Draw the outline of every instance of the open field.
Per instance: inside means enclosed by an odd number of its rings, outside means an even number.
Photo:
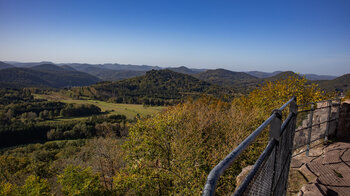
[[[53,93],[47,95],[45,94],[34,94],[35,99],[45,99],[53,101],[60,101],[65,103],[86,104],[92,104],[97,106],[101,108],[102,112],[108,112],[108,115],[120,114],[125,115],[128,119],[132,119],[139,114],[141,116],[145,117],[149,115],[153,115],[165,109],[167,107],[159,106],[146,106],[135,104],[122,104],[112,103],[96,100],[75,100],[71,98],[61,94],[57,92],[51,92]],[[63,120],[73,120],[70,118],[66,118],[68,119],[60,119]],[[86,117],[81,117],[84,118],[88,118]],[[76,120],[75,117],[74,120]]]

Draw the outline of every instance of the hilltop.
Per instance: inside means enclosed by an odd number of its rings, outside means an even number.
[[[185,74],[189,74],[190,75],[199,73],[202,71],[198,70],[190,69],[184,66],[179,66],[181,67],[167,68],[168,69],[172,71]]]
[[[247,71],[249,72],[244,72],[255,77],[260,78],[265,78],[272,77],[280,73],[282,73],[282,71],[269,72],[253,71]]]
[[[215,84],[222,85],[233,85],[240,81],[256,80],[258,78],[243,72],[235,72],[224,69],[216,69],[214,70],[208,70],[195,75],[195,77],[196,77],[202,80],[210,82]]]
[[[302,77],[297,74],[291,71],[284,71],[286,72],[281,72],[273,76],[266,78],[264,78],[264,80],[269,81],[274,81],[288,78],[289,77],[293,77],[300,78]]]

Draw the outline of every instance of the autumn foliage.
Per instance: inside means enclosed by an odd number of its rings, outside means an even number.
[[[124,140],[117,140],[112,133],[115,127],[105,122],[94,127],[99,131],[100,138],[78,141],[67,141],[47,143],[42,145],[34,144],[24,148],[17,148],[12,155],[0,154],[0,195],[18,195],[43,194],[56,193],[68,195],[200,195],[210,170],[238,145],[268,117],[273,109],[278,108],[293,96],[297,97],[298,104],[302,104],[325,99],[324,93],[318,89],[316,85],[308,84],[305,78],[292,77],[282,80],[266,83],[246,96],[238,97],[231,102],[227,102],[211,97],[203,97],[196,100],[189,100],[181,104],[169,108],[164,112],[150,118],[140,119],[130,128],[128,137]],[[268,132],[264,131],[258,138],[223,175],[218,182],[217,191],[218,195],[230,194],[235,190],[236,177],[246,165],[253,165],[265,147],[268,139]]]
[[[268,82],[260,88],[253,91],[247,96],[237,98],[231,103],[226,103],[210,97],[204,97],[195,101],[190,101],[170,108],[164,113],[150,119],[140,120],[130,131],[129,139],[124,145],[126,156],[127,167],[115,177],[115,186],[119,194],[140,194],[145,193],[167,195],[177,194],[182,195],[197,195],[201,193],[207,176],[211,169],[218,163],[271,114],[272,109],[280,107],[293,96],[296,96],[299,104],[321,100],[323,96],[322,92],[314,85],[308,85],[305,78],[291,77],[287,79],[275,82]],[[267,133],[265,132],[258,139],[224,175],[220,180],[218,186],[218,192],[222,194],[232,192],[235,187],[235,178],[242,168],[249,164],[253,164],[264,148],[267,141]]]

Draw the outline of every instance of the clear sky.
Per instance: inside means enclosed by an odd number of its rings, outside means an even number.
[[[156,1],[146,0],[141,1],[131,0],[114,1],[86,0],[0,0],[0,61],[52,61],[58,63],[72,62],[81,63],[111,63],[142,64],[164,66],[185,66],[195,68],[223,68],[235,71],[248,71],[253,70],[264,71],[289,70],[302,73],[310,73],[340,75],[350,72],[350,0],[292,0],[288,1],[280,0],[273,1],[261,0],[232,0],[228,1],[214,0],[160,0]]]

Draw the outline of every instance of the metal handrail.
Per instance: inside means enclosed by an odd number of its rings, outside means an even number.
[[[218,179],[223,173],[238,157],[257,137],[277,116],[277,112],[273,112],[269,118],[263,123],[252,133],[242,142],[231,152],[218,164],[211,170],[207,178],[207,179],[203,192],[203,196],[211,196],[215,195],[215,191]],[[278,109],[281,111],[285,109],[288,105],[289,104],[297,98],[293,97],[292,98]]]

